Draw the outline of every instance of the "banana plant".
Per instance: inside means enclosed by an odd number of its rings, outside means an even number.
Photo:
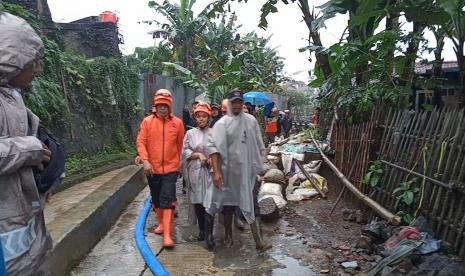
[[[224,6],[227,0],[218,0],[213,2],[208,5],[196,16],[194,16],[193,7],[196,2],[195,0],[181,0],[179,5],[173,4],[166,0],[161,5],[155,1],[150,1],[149,6],[161,14],[168,20],[169,24],[165,24],[155,20],[146,23],[155,23],[157,24],[170,34],[169,40],[172,44],[174,46],[175,56],[182,59],[182,63],[185,68],[193,69],[194,43],[197,34],[202,33],[210,20],[216,17],[218,13],[224,12]]]

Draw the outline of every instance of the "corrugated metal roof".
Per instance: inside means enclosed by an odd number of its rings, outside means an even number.
[[[416,63],[415,68],[415,73],[420,74],[424,74],[429,73],[432,71],[433,67],[432,61],[428,63]],[[444,61],[442,65],[442,68],[444,72],[457,72],[458,70],[458,65],[456,61]]]

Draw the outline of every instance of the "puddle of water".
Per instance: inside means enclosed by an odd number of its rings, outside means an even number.
[[[283,267],[275,268],[272,270],[272,275],[275,276],[286,276],[290,275],[297,276],[307,276],[318,275],[315,273],[309,268],[300,264],[298,260],[288,256],[284,255],[280,252],[274,252],[272,255],[275,260],[279,263],[285,266],[283,269]]]

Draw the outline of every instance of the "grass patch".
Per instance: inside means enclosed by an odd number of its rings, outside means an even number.
[[[66,173],[67,177],[68,177],[91,171],[104,166],[111,164],[115,162],[127,160],[135,157],[137,152],[134,148],[127,147],[123,148],[119,148],[112,146],[106,146],[101,151],[92,154],[84,152],[70,156],[66,160]]]

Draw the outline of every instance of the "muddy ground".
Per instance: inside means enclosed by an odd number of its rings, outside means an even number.
[[[329,174],[328,181],[329,191],[327,199],[316,199],[298,202],[290,202],[281,213],[281,218],[272,222],[263,223],[263,230],[266,237],[274,246],[269,252],[257,254],[250,230],[241,231],[234,229],[234,246],[226,249],[222,244],[224,228],[216,221],[215,231],[217,246],[214,252],[207,251],[203,243],[195,241],[194,237],[197,233],[197,227],[187,223],[187,209],[185,198],[181,191],[181,181],[178,182],[178,217],[176,221],[176,237],[177,245],[175,249],[162,251],[159,258],[172,275],[316,275],[324,274],[331,275],[347,275],[360,273],[360,268],[343,270],[339,262],[357,260],[362,269],[368,266],[361,257],[352,254],[353,246],[360,235],[360,225],[353,222],[343,221],[341,208],[348,207],[346,203],[340,204],[331,218],[328,215],[337,195],[334,188],[334,180]],[[137,216],[149,194],[147,188],[129,206],[109,233],[70,274],[75,275],[152,275],[148,270],[144,271],[144,263],[133,240],[134,227]],[[155,224],[154,215],[151,214],[146,226],[147,240],[155,254],[160,250],[162,238],[150,232]]]

